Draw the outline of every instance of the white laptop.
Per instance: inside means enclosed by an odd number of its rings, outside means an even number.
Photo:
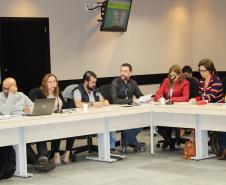
[[[45,115],[49,115],[53,113],[55,102],[55,98],[51,98],[47,99],[37,99],[35,100],[33,109],[32,113],[28,114],[25,115],[34,116]]]

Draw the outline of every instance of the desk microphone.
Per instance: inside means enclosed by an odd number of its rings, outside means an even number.
[[[173,90],[172,87],[169,91],[168,97],[169,97],[168,101],[169,100],[166,104],[168,105],[172,105],[173,104],[172,99]]]
[[[57,97],[57,110],[54,111],[54,113],[62,113],[63,112],[60,108],[59,101],[59,97]]]

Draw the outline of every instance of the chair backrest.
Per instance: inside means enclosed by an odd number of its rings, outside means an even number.
[[[190,97],[188,98],[193,98],[199,96],[199,84],[198,80],[195,79],[191,77],[187,77],[186,80],[189,81],[190,87]]]
[[[111,91],[111,84],[105,84],[107,85],[102,85],[99,89],[99,90],[101,94],[104,98],[104,99],[108,100],[110,104],[112,104]]]
[[[226,95],[226,77],[224,77],[223,79],[222,77],[222,81],[223,91],[224,95]]]
[[[78,88],[78,84],[73,84],[69,85],[62,91],[62,95],[65,101],[67,102],[68,99],[73,99],[73,91],[77,86]]]
[[[37,94],[38,93],[40,92],[40,88],[38,87],[36,88],[34,88],[29,91],[28,96],[33,102],[34,102],[36,98],[35,97]]]

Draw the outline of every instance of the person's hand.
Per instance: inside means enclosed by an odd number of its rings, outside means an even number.
[[[104,106],[104,102],[99,102],[101,101],[97,102],[95,102],[94,101],[93,106],[98,108],[100,107],[103,107]]]
[[[31,110],[30,109],[27,105],[25,105],[23,111],[26,113],[30,113]]]
[[[108,100],[106,100],[102,103],[104,103],[104,106],[109,106],[110,105]]]
[[[12,85],[9,89],[9,93],[10,92],[14,94],[17,92],[17,86],[16,85]]]
[[[194,98],[192,98],[188,101],[191,103],[196,103],[196,99]]]

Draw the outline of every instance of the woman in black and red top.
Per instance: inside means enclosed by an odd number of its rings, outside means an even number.
[[[198,65],[200,74],[201,74],[202,79],[200,80],[199,91],[200,96],[196,97],[196,101],[202,100],[206,100],[211,103],[224,103],[224,99],[223,86],[221,81],[217,75],[216,74],[216,70],[212,61],[213,60],[208,59],[204,59],[200,61]],[[221,132],[220,135],[220,146],[222,151],[223,151],[222,155],[217,159],[222,160],[226,158],[226,132]]]
[[[199,92],[200,96],[196,97],[195,100],[198,101],[202,100],[206,100],[211,103],[224,103],[224,96],[222,83],[218,76],[216,74],[216,70],[212,61],[213,60],[208,59],[204,59],[200,61],[198,65],[200,74],[202,78],[200,81],[199,88]]]

